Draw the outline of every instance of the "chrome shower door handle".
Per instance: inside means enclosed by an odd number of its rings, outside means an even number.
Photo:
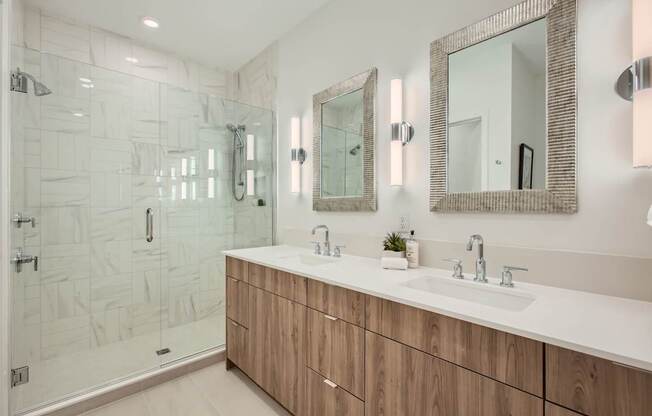
[[[148,242],[152,242],[154,237],[153,234],[153,212],[152,208],[148,208],[146,211],[146,241]]]

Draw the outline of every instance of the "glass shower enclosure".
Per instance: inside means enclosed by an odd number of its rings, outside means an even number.
[[[273,244],[273,121],[271,111],[31,49],[12,47],[12,66],[33,74],[53,91],[40,98],[31,93],[11,93],[11,132],[12,214],[33,221],[13,224],[11,250],[38,257],[38,265],[24,263],[20,272],[13,266],[13,333],[12,368],[29,367],[30,382],[12,388],[12,408],[17,415],[224,345],[225,339],[224,249]],[[244,126],[239,137],[226,127],[229,123]]]

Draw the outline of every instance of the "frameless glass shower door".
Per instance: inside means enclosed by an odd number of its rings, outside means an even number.
[[[273,233],[273,153],[271,112],[128,74],[25,48],[12,47],[12,64],[40,79],[53,93],[38,98],[33,93],[11,93],[12,121],[12,177],[11,206],[14,214],[35,221],[13,226],[12,249],[38,258],[38,270],[29,262],[13,272],[12,368],[29,367],[30,381],[11,390],[13,412],[20,413],[154,369],[164,364],[224,345],[224,259],[220,251],[228,248],[272,244]],[[234,169],[234,145],[243,146],[244,162]],[[225,125],[245,125],[240,143]],[[232,187],[245,196],[237,202]]]

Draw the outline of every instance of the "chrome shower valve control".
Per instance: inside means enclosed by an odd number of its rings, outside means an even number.
[[[22,213],[16,213],[12,219],[12,221],[16,226],[16,228],[21,228],[23,223],[31,223],[32,228],[35,228],[36,224],[36,220],[35,217],[29,217],[25,216],[24,217]]]
[[[502,277],[500,284],[500,286],[507,287],[514,287],[512,272],[513,271],[528,271],[528,269],[526,268],[511,266],[503,266]]]
[[[453,272],[452,277],[458,279],[464,279],[463,272],[462,260],[455,258],[450,258],[446,259],[443,259],[443,261],[448,262],[453,264]]]
[[[15,269],[16,273],[21,273],[22,269],[22,264],[33,263],[33,267],[34,271],[38,271],[38,256],[33,256],[24,254],[22,248],[18,248],[15,255],[10,261],[15,264]]]

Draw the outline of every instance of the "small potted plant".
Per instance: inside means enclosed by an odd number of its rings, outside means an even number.
[[[393,232],[387,234],[383,242],[383,257],[405,257],[406,245],[405,239],[398,233]]]

